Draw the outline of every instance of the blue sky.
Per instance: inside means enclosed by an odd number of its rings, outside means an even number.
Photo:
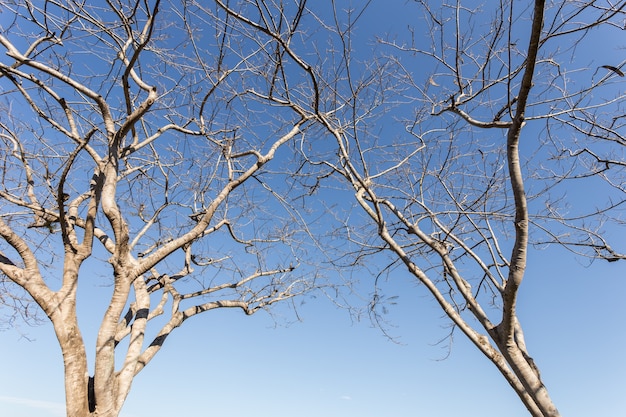
[[[191,320],[174,332],[159,355],[136,379],[121,416],[126,417],[164,417],[173,415],[286,416],[311,417],[438,416],[515,417],[528,415],[520,401],[489,362],[457,332],[448,349],[448,330],[443,314],[419,285],[398,269],[386,289],[399,296],[397,305],[391,306],[386,317],[395,342],[389,340],[366,319],[357,322],[344,310],[338,309],[322,296],[297,300],[300,323],[288,306],[276,306],[274,318],[262,312],[249,318],[237,311],[216,311]],[[529,267],[519,300],[519,314],[526,333],[526,341],[552,397],[563,416],[618,415],[626,412],[626,362],[623,357],[626,344],[626,314],[624,304],[626,263],[595,262],[591,264],[558,248],[531,251]],[[19,323],[17,328],[0,332],[0,376],[0,415],[14,417],[56,417],[65,415],[61,355],[50,325],[32,327]],[[362,28],[375,27],[384,33],[402,29],[397,22],[406,2],[373,1],[361,21]],[[93,283],[82,287],[81,311],[85,337],[91,341],[102,312],[93,308],[101,302],[102,287]],[[619,43],[582,44],[576,59],[602,64],[607,52],[617,55],[624,52]],[[581,188],[567,190],[573,201],[584,201],[589,191]],[[363,275],[362,291],[371,292],[369,278]],[[626,246],[626,239],[619,237],[614,246]],[[354,47],[368,48],[366,42]]]
[[[350,416],[373,417],[382,415],[411,416],[527,416],[526,411],[501,377],[460,335],[455,336],[449,358],[446,344],[434,345],[448,333],[440,312],[417,285],[400,278],[398,305],[391,307],[387,318],[396,326],[389,330],[399,341],[393,344],[365,321],[353,322],[345,311],[336,309],[322,298],[308,299],[299,311],[303,321],[286,326],[274,324],[294,319],[288,309],[278,309],[275,320],[263,312],[250,318],[234,311],[218,311],[188,323],[167,340],[165,349],[136,379],[122,414],[126,417],[167,417],[173,414],[227,414],[234,417],[255,416]],[[587,268],[557,251],[532,252],[529,272],[520,299],[520,313],[530,351],[542,370],[542,376],[563,416],[617,415],[626,408],[626,368],[623,353],[626,342],[626,319],[623,296],[626,292],[625,269],[620,263],[597,262]],[[63,415],[63,390],[60,354],[51,328],[47,326],[32,328],[20,327],[33,340],[27,341],[12,330],[0,332],[0,353],[5,359],[0,365],[0,414],[13,417],[57,417]]]

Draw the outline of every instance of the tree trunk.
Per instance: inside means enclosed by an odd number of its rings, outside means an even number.
[[[56,313],[51,318],[62,352],[64,364],[66,403],[67,417],[83,417],[91,415],[90,408],[89,379],[87,361],[84,343],[79,328],[73,302],[66,299],[59,306]]]
[[[499,345],[500,349],[507,361],[522,384],[533,399],[542,414],[536,417],[560,417],[560,414],[549,395],[547,389],[541,380],[537,369],[532,362],[521,350],[514,341],[503,346]]]

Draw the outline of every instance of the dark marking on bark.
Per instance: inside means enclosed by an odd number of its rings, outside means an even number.
[[[88,384],[88,400],[89,412],[91,413],[95,412],[96,406],[96,402],[94,384],[94,377],[89,377]]]

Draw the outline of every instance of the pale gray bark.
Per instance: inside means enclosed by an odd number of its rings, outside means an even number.
[[[293,13],[293,25],[285,30],[270,25],[252,32],[235,29],[224,11],[205,9],[202,3],[168,4],[158,1],[88,5],[72,2],[25,2],[21,5],[3,4],[15,19],[12,29],[1,33],[0,81],[7,101],[0,134],[4,145],[3,161],[7,170],[0,188],[3,212],[0,216],[0,236],[10,249],[0,256],[0,271],[32,297],[53,325],[64,360],[67,415],[71,417],[114,417],[119,415],[135,376],[157,355],[167,337],[187,319],[218,308],[238,309],[249,315],[313,289],[314,270],[299,271],[299,249],[305,224],[294,221],[295,211],[271,184],[273,176],[261,177],[280,149],[299,138],[310,119],[290,97],[290,91],[272,74],[284,64],[271,58],[278,52],[288,53],[308,78],[306,63],[288,50],[287,38],[297,32],[302,7],[287,11],[279,4],[273,11],[280,20]],[[103,297],[110,297],[97,334],[93,375],[88,372],[87,354],[78,322],[77,295],[78,285],[93,285],[93,275],[110,271],[111,287],[103,287]],[[234,101],[243,107],[266,106],[265,114],[256,119],[239,108],[232,111],[223,104]],[[196,44],[197,31],[218,32],[215,39]],[[97,262],[106,254],[100,271],[85,271],[84,261]],[[264,96],[283,99],[280,110]],[[170,45],[171,40],[187,40],[188,46]],[[273,218],[256,220],[274,207]],[[161,316],[167,318],[155,329],[155,318]],[[316,106],[315,93],[309,94],[311,106]],[[210,249],[207,240],[224,249]],[[33,121],[17,116],[24,111]],[[149,329],[157,337],[145,339]],[[56,289],[55,276],[60,278],[60,289]]]
[[[335,140],[338,160],[325,159],[312,149],[304,149],[303,156],[315,170],[323,167],[344,180],[369,221],[347,220],[342,227],[355,255],[354,267],[370,258],[370,264],[388,262],[380,273],[393,282],[397,263],[403,263],[414,278],[422,284],[448,318],[500,372],[533,416],[560,416],[529,352],[517,314],[518,293],[526,274],[531,228],[545,234],[548,242],[563,245],[587,256],[616,261],[623,256],[608,245],[598,226],[606,219],[599,211],[581,212],[579,220],[562,216],[546,192],[548,211],[531,213],[524,184],[540,175],[529,170],[519,146],[540,150],[543,143],[557,141],[558,133],[550,133],[547,139],[535,137],[525,125],[530,121],[540,121],[560,127],[562,115],[579,112],[588,118],[584,129],[581,118],[569,122],[577,132],[601,131],[603,140],[621,142],[622,124],[605,120],[592,112],[617,110],[609,104],[592,102],[589,91],[603,84],[571,90],[560,82],[570,55],[558,55],[562,45],[554,41],[556,37],[574,35],[568,42],[583,42],[589,28],[617,24],[623,15],[624,2],[603,9],[592,2],[570,3],[563,7],[536,0],[531,10],[517,1],[479,7],[459,1],[441,4],[424,0],[419,2],[429,29],[421,32],[418,24],[406,40],[378,40],[392,51],[381,55],[367,76],[358,77],[346,63],[343,91],[351,91],[333,114],[317,114],[317,119]],[[404,101],[414,106],[415,119],[398,118],[412,137],[368,121],[377,117],[377,112],[407,113]],[[572,171],[559,173],[560,165],[548,156],[538,164],[553,176],[541,183],[548,191],[567,178],[573,179]],[[394,88],[382,81],[386,72],[396,74],[400,87]],[[380,298],[375,298],[368,307],[375,320],[381,319],[374,309]],[[606,202],[607,212],[624,201]],[[421,73],[427,61],[433,61],[427,74]],[[619,90],[614,101],[622,103],[625,97]],[[579,177],[596,175],[594,167]],[[417,34],[431,35],[430,44]],[[390,98],[398,103],[386,106],[384,100]],[[612,122],[621,129],[608,128]],[[563,140],[564,146],[576,146]],[[617,157],[610,164],[619,165]]]
[[[497,368],[533,416],[559,416],[527,346],[517,314],[517,294],[525,278],[532,229],[542,233],[537,243],[558,244],[584,255],[612,261],[626,258],[609,244],[600,227],[624,200],[568,218],[548,203],[542,212],[530,210],[526,184],[532,176],[520,147],[528,136],[526,122],[546,122],[546,131],[564,126],[585,139],[561,140],[556,133],[542,140],[563,148],[545,160],[572,161],[573,168],[554,161],[538,183],[549,191],[566,179],[597,177],[624,193],[617,169],[626,163],[586,140],[591,137],[618,147],[626,143],[620,117],[603,117],[601,110],[622,104],[623,93],[602,104],[593,100],[595,90],[609,87],[619,71],[572,92],[567,84],[566,57],[560,60],[558,39],[582,43],[589,29],[617,24],[626,6],[624,0],[609,8],[591,1],[549,5],[537,0],[531,13],[521,1],[484,5],[489,21],[477,16],[484,9],[423,0],[404,5],[408,11],[418,3],[428,30],[416,37],[417,23],[403,44],[387,34],[371,33],[366,63],[353,56],[353,34],[363,9],[343,9],[336,3],[328,16],[315,16],[312,2],[169,2],[158,0],[92,6],[72,1],[5,3],[17,21],[0,35],[0,82],[6,97],[0,129],[6,173],[0,185],[0,237],[8,248],[0,256],[0,271],[35,300],[54,327],[63,354],[68,417],[117,417],[131,389],[133,379],[156,356],[169,336],[188,319],[217,308],[232,308],[251,314],[313,289],[320,257],[344,271],[370,259],[390,275],[399,263],[420,283],[453,324]],[[94,373],[90,375],[76,307],[77,286],[91,283],[84,263],[104,258],[111,285],[96,342]],[[350,193],[336,213],[324,208],[326,190]],[[307,223],[315,217],[334,231],[318,230]],[[145,337],[157,317],[164,317],[151,340]],[[389,121],[403,128],[386,137]],[[310,269],[300,268],[315,247]],[[356,206],[364,217],[343,215]],[[376,321],[377,299],[367,306]]]

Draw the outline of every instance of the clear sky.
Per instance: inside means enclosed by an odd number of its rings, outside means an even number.
[[[320,296],[297,299],[299,322],[287,306],[276,306],[274,318],[262,312],[250,317],[233,310],[212,312],[188,321],[168,338],[162,351],[135,380],[121,417],[169,417],[173,415],[227,415],[231,417],[319,417],[429,416],[514,417],[528,415],[521,402],[493,366],[457,332],[452,341],[447,340],[448,324],[423,288],[399,271],[386,289],[399,295],[398,304],[390,307],[386,317],[394,342],[387,338],[365,318],[358,321]],[[626,262],[584,261],[559,248],[530,251],[528,272],[520,294],[518,312],[526,333],[526,341],[552,397],[563,416],[574,417],[626,415],[626,317],[624,298],[626,291]],[[54,417],[65,416],[61,352],[49,324],[33,327],[18,323],[15,329],[0,331],[0,415],[10,417]],[[383,33],[401,28],[395,22],[405,2],[373,1],[360,25],[377,25]],[[82,287],[81,309],[85,338],[92,338],[102,311],[89,311],[103,289],[95,284]],[[593,62],[597,50],[587,46],[578,55]],[[583,200],[589,191],[581,188],[570,190],[570,198]],[[619,44],[596,46],[617,55],[624,54]],[[616,244],[626,246],[626,238]],[[393,2],[395,12],[388,10]]]
[[[233,417],[314,416],[344,417],[348,416],[371,417],[390,415],[401,417],[432,416],[520,417],[528,415],[517,397],[493,367],[459,335],[455,337],[449,357],[446,344],[435,344],[448,333],[440,312],[431,302],[422,289],[409,282],[399,282],[400,303],[389,310],[388,318],[396,327],[390,330],[400,343],[392,343],[366,321],[353,323],[345,311],[337,310],[322,298],[308,299],[300,309],[302,322],[276,327],[274,320],[263,312],[249,318],[236,311],[218,311],[190,322],[175,332],[159,355],[136,379],[122,414],[126,417],[168,417],[172,415],[228,415]],[[624,359],[626,340],[626,316],[623,297],[626,292],[625,267],[619,263],[597,262],[587,268],[558,252],[532,252],[528,277],[520,297],[520,314],[530,351],[542,370],[542,377],[563,416],[620,415],[626,408],[626,365]],[[13,330],[0,332],[0,375],[0,415],[15,417],[58,417],[64,415],[62,365],[58,346],[49,325],[32,328],[21,326],[20,330],[32,339],[28,341]],[[294,318],[287,309],[277,309],[284,315],[275,321]]]

